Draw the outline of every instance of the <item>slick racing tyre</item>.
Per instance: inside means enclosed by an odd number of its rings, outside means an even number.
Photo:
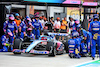
[[[56,44],[55,46],[53,42],[48,42],[46,48],[46,50],[50,52],[48,56],[56,56]]]
[[[50,50],[51,48],[50,52],[48,56],[50,56],[55,57],[56,55],[56,48],[54,46],[50,46]]]
[[[62,43],[64,44],[66,53],[69,53],[68,42],[68,40],[65,42]]]
[[[13,49],[20,49],[21,44],[22,46],[22,41],[19,39],[15,39],[13,47]],[[12,52],[15,54],[21,54],[21,52]]]
[[[54,45],[54,42],[48,42],[46,46],[46,50],[48,51],[52,50],[49,48]]]

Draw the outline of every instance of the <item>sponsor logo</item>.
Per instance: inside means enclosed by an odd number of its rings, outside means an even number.
[[[71,3],[79,3],[76,1],[71,1]]]
[[[69,43],[71,44],[75,44],[75,41],[74,40],[70,40]]]
[[[34,23],[34,25],[39,26],[39,23]]]
[[[99,23],[93,23],[93,27],[99,27]]]
[[[99,28],[93,28],[93,30],[99,30]]]
[[[71,47],[75,47],[75,45],[69,45],[69,49]]]
[[[48,54],[50,52],[46,51],[37,51],[33,50],[33,53],[40,54]],[[32,52],[32,51],[31,50],[31,52]]]
[[[87,50],[83,50],[83,52],[87,52]]]

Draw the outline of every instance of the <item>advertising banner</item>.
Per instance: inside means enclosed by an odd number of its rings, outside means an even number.
[[[34,1],[39,2],[50,3],[61,3],[65,1],[66,0],[23,0],[26,1]]]

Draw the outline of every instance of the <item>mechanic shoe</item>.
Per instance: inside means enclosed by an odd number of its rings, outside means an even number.
[[[70,55],[69,56],[70,58],[74,58]]]
[[[92,56],[92,60],[95,60],[94,56],[93,58]]]

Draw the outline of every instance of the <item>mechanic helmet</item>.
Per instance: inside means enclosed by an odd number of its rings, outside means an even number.
[[[28,34],[30,35],[32,32],[32,28],[28,28],[27,31]]]
[[[80,35],[79,34],[77,31],[73,31],[75,32],[72,32],[72,37],[76,37]]]
[[[12,14],[9,16],[9,20],[14,21],[14,19],[15,19],[13,15]]]
[[[30,21],[31,23],[31,21],[30,17],[26,16],[25,20],[28,21]]]
[[[36,15],[35,18],[39,18],[39,15]]]
[[[69,20],[70,19],[73,17],[69,16]]]
[[[94,14],[93,17],[95,19],[99,19],[99,15],[98,14]]]
[[[57,16],[57,20],[60,20],[59,16],[58,18]]]
[[[42,16],[38,17],[41,19],[42,19]]]
[[[48,20],[46,19],[48,18],[44,18],[44,21]]]
[[[79,24],[80,23],[76,18],[75,20],[75,24]]]
[[[19,16],[18,12],[17,14],[16,12],[15,16]]]
[[[39,12],[37,12],[33,15],[39,15]]]
[[[6,34],[11,35],[9,36],[13,36],[13,35],[10,29],[7,29]]]
[[[28,28],[27,31],[32,31],[32,28]]]

